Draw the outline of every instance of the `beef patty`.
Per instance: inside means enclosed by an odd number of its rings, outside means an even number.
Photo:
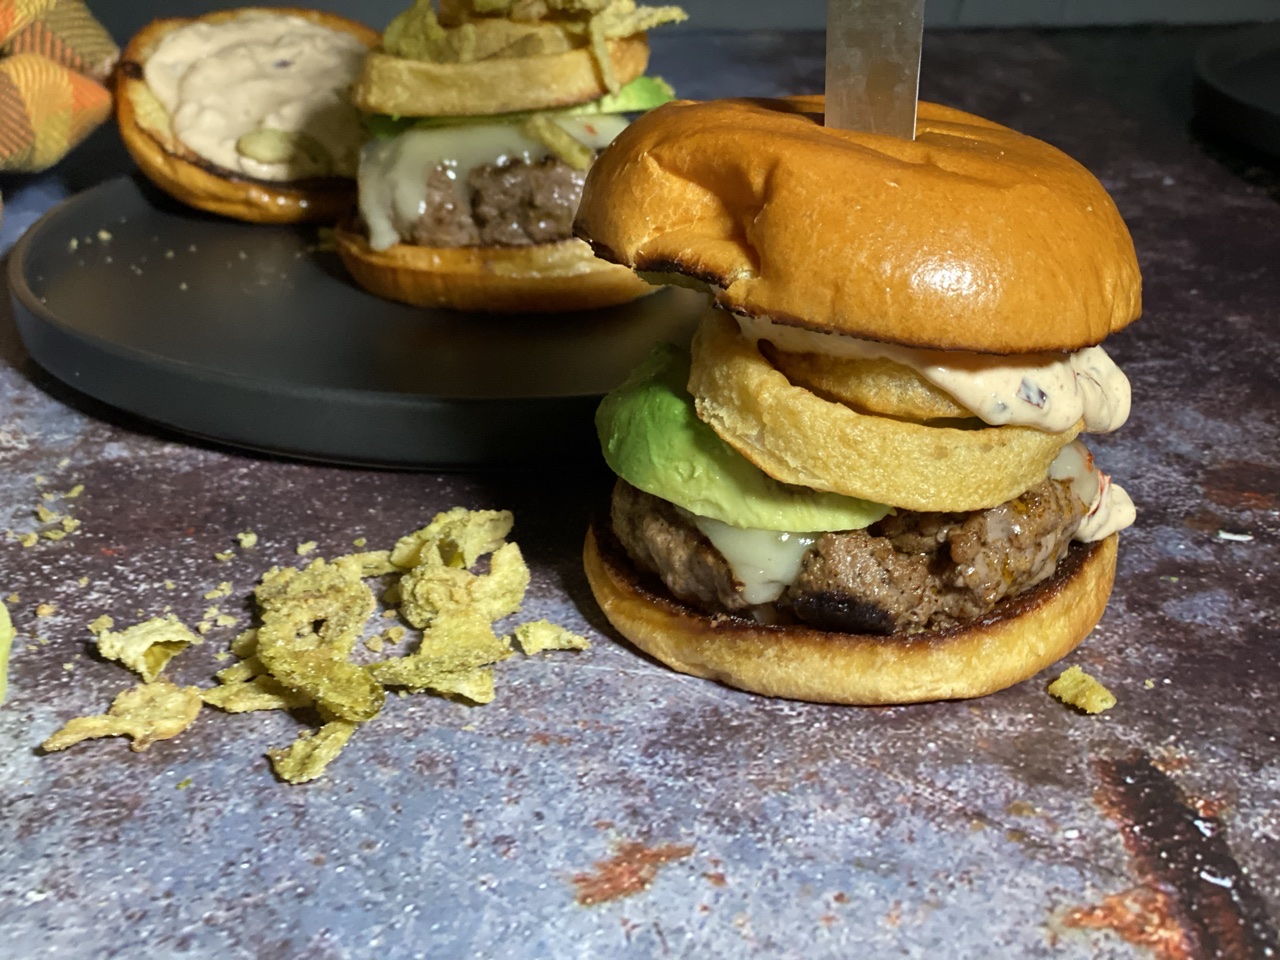
[[[684,510],[620,481],[615,486],[611,508],[612,527],[633,563],[660,578],[674,596],[705,612],[747,615],[765,622],[801,622],[821,629],[880,634],[935,630],[972,620],[989,612],[1003,599],[1017,595],[1050,577],[1067,550],[1087,507],[1064,482],[1047,480],[1017,498],[987,510],[956,514],[900,511],[863,530],[822,533],[804,556],[799,575],[774,604],[754,605],[743,599],[729,565]]]
[[[530,163],[519,159],[482,164],[472,169],[464,185],[451,170],[439,165],[428,175],[425,210],[413,223],[399,225],[402,240],[416,245],[442,247],[475,246],[519,246],[560,241],[572,237],[572,223],[581,198],[585,175],[554,156]]]

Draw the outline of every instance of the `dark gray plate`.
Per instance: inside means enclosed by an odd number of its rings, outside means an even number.
[[[1280,158],[1280,23],[1257,26],[1215,38],[1201,46],[1196,55],[1195,106],[1197,115],[1205,124],[1220,132]]]
[[[413,308],[375,298],[349,281],[335,255],[316,250],[317,230],[249,225],[191,211],[132,178],[119,178],[77,195],[49,212],[16,244],[10,260],[10,283],[19,333],[34,359],[58,378],[88,396],[178,430],[240,446],[329,461],[439,468],[511,464],[592,451],[594,405],[660,340],[685,341],[705,300],[688,290],[666,289],[624,307],[562,315],[499,316]]]

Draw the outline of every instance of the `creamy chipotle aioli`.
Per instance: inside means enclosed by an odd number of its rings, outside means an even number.
[[[959,351],[930,351],[787,326],[762,318],[735,316],[744,335],[752,340],[767,340],[785,352],[821,354],[850,359],[885,359],[911,368],[985,422],[994,425],[1026,425],[1050,432],[1064,432],[1084,417],[1086,432],[1100,433],[1115,430],[1125,422],[1130,410],[1130,390],[1128,380],[1101,347],[1091,347],[1068,354],[1037,354],[1014,358]]]
[[[291,15],[256,10],[222,22],[195,21],[166,34],[144,65],[144,81],[169,114],[175,136],[196,154],[220,167],[262,180],[281,181],[320,175],[354,176],[364,135],[359,112],[350,104],[347,93],[361,67],[368,48],[355,36]],[[280,162],[262,162],[243,155],[236,145],[243,136],[271,129],[291,135],[301,135],[306,146]]]

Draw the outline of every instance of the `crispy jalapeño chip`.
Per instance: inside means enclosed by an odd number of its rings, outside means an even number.
[[[47,752],[58,751],[86,739],[113,736],[127,736],[133,741],[131,746],[134,751],[145,751],[153,741],[176,737],[193,722],[201,707],[201,691],[195,687],[180,687],[164,679],[141,684],[123,692],[116,697],[106,714],[73,718],[61,729],[44,741],[41,746]]]

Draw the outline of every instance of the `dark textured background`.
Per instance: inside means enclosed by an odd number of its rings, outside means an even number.
[[[1280,441],[1280,218],[1273,161],[1204,139],[1189,125],[1190,53],[1206,31],[942,33],[927,37],[923,95],[980,112],[1064,147],[1100,176],[1131,226],[1145,275],[1146,317],[1107,344],[1133,382],[1133,419],[1117,434],[1093,442],[1100,461],[1135,497],[1139,523],[1123,536],[1116,592],[1103,623],[1071,658],[1109,684],[1120,703],[1101,718],[1078,716],[1044,694],[1047,674],[980,701],[866,710],[764,700],[666,672],[611,637],[587,593],[576,555],[588,511],[606,482],[603,472],[537,464],[525,473],[423,475],[314,466],[221,450],[157,432],[87,401],[31,365],[6,319],[0,325],[0,499],[13,529],[31,529],[38,473],[52,490],[86,484],[72,511],[84,528],[61,544],[0,543],[0,595],[19,592],[10,702],[0,709],[0,938],[5,956],[250,958],[447,957],[1148,957],[1261,957],[1274,955],[1280,903],[1280,642],[1277,638]],[[34,747],[71,715],[102,710],[129,675],[87,653],[85,623],[104,611],[126,623],[170,605],[192,623],[208,604],[201,593],[228,579],[240,606],[267,564],[295,562],[294,544],[313,539],[331,556],[362,535],[379,547],[452,505],[510,508],[535,576],[526,612],[588,632],[592,651],[503,665],[497,702],[479,709],[425,697],[392,700],[318,783],[290,788],[273,780],[262,751],[291,741],[299,726],[285,715],[203,716],[188,733],[137,756],[113,740],[42,758]],[[823,38],[813,33],[670,33],[654,37],[655,67],[689,97],[819,90]],[[56,198],[128,166],[109,130],[50,176],[5,181],[7,239]],[[177,679],[207,684],[220,642],[209,642],[172,664]],[[644,892],[614,900],[607,880],[648,865],[654,881]],[[260,533],[261,546],[224,564],[213,559],[244,528]],[[55,615],[35,621],[37,602],[57,603]]]

